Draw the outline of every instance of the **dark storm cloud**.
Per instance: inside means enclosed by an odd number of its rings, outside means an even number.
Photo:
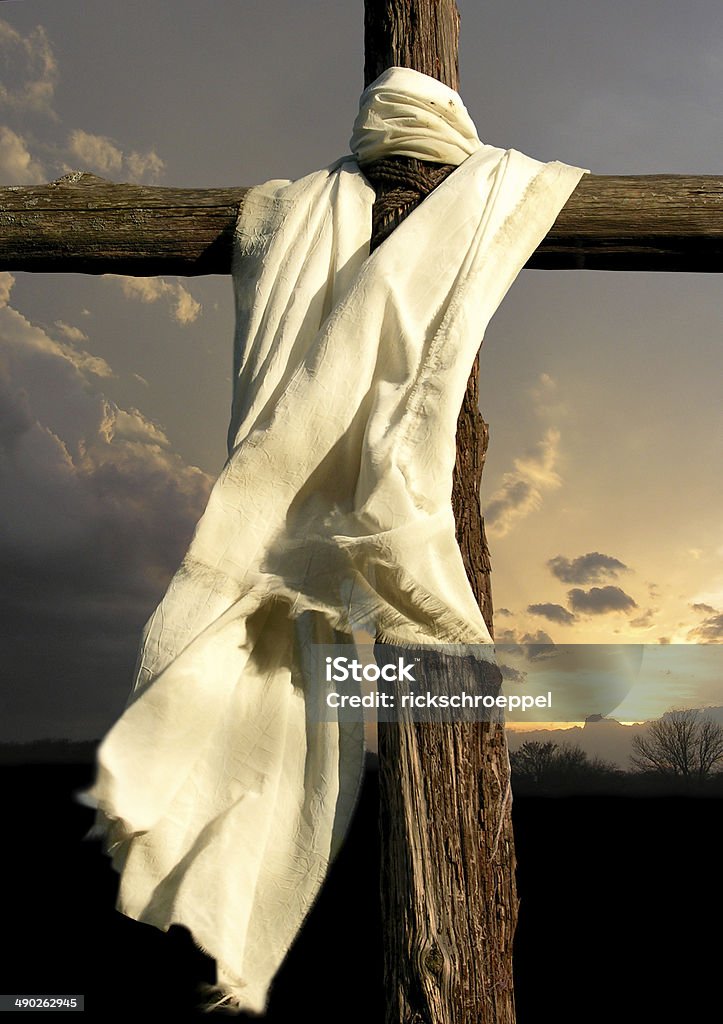
[[[538,630],[534,633],[526,633],[521,637],[520,642],[523,647],[525,655],[529,661],[536,661],[551,656],[555,650],[555,644],[552,638],[544,630]]]
[[[519,644],[519,638],[517,632],[514,628],[502,629],[495,629],[495,640],[496,644],[503,644],[507,646],[513,646]]]
[[[532,614],[544,617],[553,622],[565,625],[575,623],[576,617],[561,605],[554,603],[540,603],[527,606],[527,611]]]
[[[603,587],[594,587],[587,591],[578,588],[574,588],[568,592],[568,600],[571,608],[576,612],[595,615],[618,611],[625,611],[637,607],[636,601],[617,586],[610,585]]]
[[[554,576],[565,583],[573,583],[582,584],[598,582],[603,579],[617,576],[621,572],[630,571],[626,565],[614,557],[597,552],[591,552],[572,559],[559,555],[549,560],[547,564]]]
[[[527,673],[512,666],[499,662],[499,667],[504,680],[514,683],[524,683],[527,677]]]
[[[537,630],[534,634],[529,632],[522,635],[520,642],[524,644],[533,644],[550,645],[555,643],[550,636],[543,630]]]
[[[105,363],[56,341],[7,304],[0,306],[0,516],[4,525],[0,541],[0,612],[3,624],[3,665],[6,676],[1,739],[6,741],[51,736],[98,736],[118,711],[129,690],[140,630],[182,557],[208,493],[210,479],[172,452],[162,429],[137,410],[120,408],[98,389],[112,374]],[[12,285],[11,275],[3,275],[7,293]]]
[[[534,633],[528,632],[520,635],[514,628],[498,630],[495,635],[495,644],[498,651],[503,650],[506,654],[525,657],[528,661],[535,661],[550,655],[555,648],[554,640],[543,630],[538,630]]]
[[[705,603],[694,603],[690,606],[693,610],[704,613],[708,615],[714,615],[717,613],[717,609],[710,605]]]

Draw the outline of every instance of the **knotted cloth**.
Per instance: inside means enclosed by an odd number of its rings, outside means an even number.
[[[352,140],[353,155],[298,181],[270,181],[247,193],[236,225],[232,274],[236,315],[234,387],[228,458],[180,567],[144,630],[135,679],[125,710],[99,745],[95,785],[77,798],[96,809],[95,828],[121,877],[116,906],[123,914],[165,930],[174,922],[186,926],[199,946],[216,960],[218,1001],[239,1010],[263,1013],[272,980],[312,903],[347,829],[363,766],[363,726],[319,720],[327,686],[308,666],[313,643],[352,643],[352,629],[365,628],[389,644],[476,644],[483,658],[494,659],[492,641],[467,580],[456,538],[451,499],[457,414],[485,327],[521,268],[548,231],[584,170],[481,144],[457,92],[410,69],[392,68],[363,93]],[[460,166],[369,256],[373,192],[358,164],[396,154]]]

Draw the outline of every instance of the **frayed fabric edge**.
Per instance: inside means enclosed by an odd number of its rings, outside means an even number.
[[[236,1016],[241,1014],[262,1019],[266,1014],[266,1005],[260,1009],[250,1007],[243,993],[243,989],[232,988],[218,983],[200,983],[197,987],[197,992],[201,998],[197,1008],[204,1013],[223,1013]]]

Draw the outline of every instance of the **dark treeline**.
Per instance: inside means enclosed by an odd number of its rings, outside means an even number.
[[[592,756],[579,745],[551,740],[528,740],[510,754],[513,791],[519,795],[541,796],[597,794],[635,796],[668,795],[710,797],[723,797],[723,726],[700,709],[677,709],[648,724],[645,732],[633,737],[627,770],[616,763],[598,756]],[[91,766],[95,763],[97,742],[43,740],[0,747],[0,762],[8,765],[83,764]]]
[[[541,796],[598,794],[635,796],[679,795],[723,797],[723,770],[702,770],[697,766],[681,766],[661,760],[657,766],[646,762],[641,758],[631,758],[631,770],[624,770],[612,762],[596,757],[591,757],[578,745],[558,744],[553,741],[528,741],[510,755],[513,791],[520,795]]]

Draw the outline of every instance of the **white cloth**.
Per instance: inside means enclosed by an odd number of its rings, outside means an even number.
[[[233,274],[237,317],[235,383],[228,458],[183,562],[144,631],[136,679],[126,708],[99,747],[97,781],[79,800],[97,808],[96,826],[121,876],[117,908],[131,917],[163,929],[180,922],[217,962],[218,991],[234,1008],[263,1012],[271,981],[303,921],[343,837],[354,802],[363,761],[362,727],[320,722],[309,710],[324,697],[325,683],[307,669],[310,643],[351,642],[352,627],[364,627],[387,641],[480,644],[492,659],[492,641],[465,575],[450,502],[457,416],[485,325],[585,171],[556,162],[547,164],[476,142],[470,157],[369,257],[372,190],[351,156],[296,182],[271,181],[247,193],[236,229]],[[413,71],[393,68],[366,94],[355,134],[357,151],[365,150],[364,125],[374,121],[374,154],[386,152],[378,116],[380,95],[394,153],[407,124],[446,96],[445,117],[430,116],[422,151],[443,161],[467,155],[474,130],[457,94]]]
[[[354,123],[350,146],[352,152],[361,165],[392,155],[410,157],[438,163],[458,165],[479,148],[481,144],[476,128],[459,95],[436,79],[403,68],[392,68],[387,70],[366,89],[360,99],[360,110]]]

